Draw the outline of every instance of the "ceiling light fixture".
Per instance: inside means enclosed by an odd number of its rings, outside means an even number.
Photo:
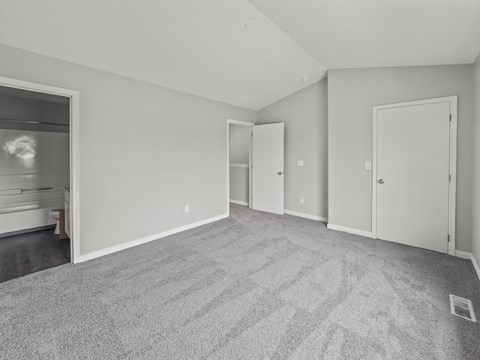
[[[310,75],[303,75],[302,80],[303,81],[308,81],[310,79]]]
[[[257,23],[255,20],[250,20],[245,23],[244,28],[248,30],[251,30],[256,27]]]

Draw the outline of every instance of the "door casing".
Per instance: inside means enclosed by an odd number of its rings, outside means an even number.
[[[226,166],[227,172],[226,170],[227,193],[226,206],[227,210],[226,211],[229,216],[230,214],[230,125],[246,126],[251,128],[256,124],[248,122],[232,119],[227,119],[226,124],[226,146],[227,144],[226,153],[227,154],[226,159],[227,162]],[[251,149],[252,147],[252,143],[250,139],[249,148],[249,159],[248,170],[249,174],[248,199],[248,205],[251,209],[252,200],[251,202],[252,174],[251,168],[252,158],[252,153]]]
[[[56,87],[48,85],[4,77],[0,77],[0,86],[21,89],[35,92],[51,94],[65,97],[69,99],[70,114],[70,167],[71,211],[70,217],[71,229],[71,239],[70,243],[71,257],[71,262],[76,263],[81,262],[80,257],[80,243],[81,239],[80,234],[80,145],[80,94],[78,91]]]

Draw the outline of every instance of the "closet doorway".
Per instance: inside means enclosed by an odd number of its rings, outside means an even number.
[[[251,173],[252,151],[252,133],[253,123],[228,119],[227,122],[227,160],[228,164],[227,171],[227,191],[228,197],[227,210],[230,203],[251,207],[252,171]]]
[[[78,152],[78,136],[79,96],[78,92],[9,78],[0,77],[0,263],[0,282],[4,281],[63,264],[76,262],[79,256],[78,169],[79,165]]]
[[[284,123],[262,124],[258,125],[242,121],[227,119],[227,212],[231,203],[246,206],[256,210],[278,214],[284,214]]]

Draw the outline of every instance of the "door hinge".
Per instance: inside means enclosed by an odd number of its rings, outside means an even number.
[[[449,120],[451,123],[452,119],[452,114],[449,114]]]
[[[447,238],[447,242],[450,242],[450,236],[448,233]]]
[[[449,174],[449,182],[451,182],[452,178],[451,174]]]

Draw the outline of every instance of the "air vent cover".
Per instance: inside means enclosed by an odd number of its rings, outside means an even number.
[[[463,298],[450,294],[450,305],[452,314],[457,316],[471,321],[476,322],[476,320],[474,312],[472,303],[470,300]]]

